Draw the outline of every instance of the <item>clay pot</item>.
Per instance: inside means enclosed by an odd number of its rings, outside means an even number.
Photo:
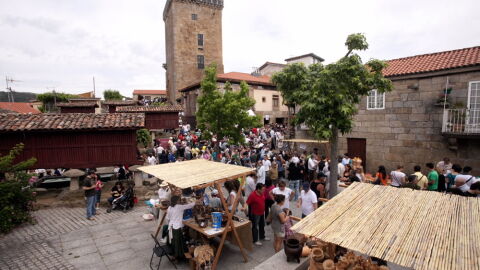
[[[302,254],[301,255],[302,257],[306,257],[309,256],[310,252],[311,254],[311,250],[308,246],[304,246],[302,250]]]
[[[339,261],[338,263],[337,261],[336,270],[345,270],[347,269],[349,265],[348,263],[343,261]]]
[[[335,264],[333,260],[329,259],[323,262],[323,266],[324,270],[334,270],[335,268]]]
[[[296,260],[299,264],[300,262],[300,257],[302,253],[303,247],[303,243],[296,239],[286,239],[288,240],[284,240],[284,251],[287,257],[287,263],[291,260]]]
[[[312,251],[312,257],[314,261],[318,262],[322,262],[324,259],[324,253],[322,249],[318,248],[314,248]]]

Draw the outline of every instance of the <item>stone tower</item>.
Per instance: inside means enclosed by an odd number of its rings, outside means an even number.
[[[195,83],[197,83],[203,78],[204,68],[213,63],[217,63],[217,73],[224,73],[223,63],[222,46],[222,18],[223,0],[167,0],[164,10],[163,17],[165,24],[166,56],[166,81],[168,97],[172,102],[181,97],[179,90]]]

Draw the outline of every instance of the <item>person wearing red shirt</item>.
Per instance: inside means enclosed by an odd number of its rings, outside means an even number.
[[[265,187],[262,183],[257,183],[255,192],[252,192],[248,198],[246,203],[249,205],[250,210],[250,219],[252,223],[252,231],[253,241],[256,245],[260,246],[263,244],[259,241],[262,240],[266,241],[271,240],[265,237],[265,219],[264,215],[265,209],[265,194],[264,196]]]

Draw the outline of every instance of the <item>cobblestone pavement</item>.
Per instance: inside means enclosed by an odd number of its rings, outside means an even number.
[[[72,263],[69,257],[63,255],[64,246],[64,242],[69,240],[74,234],[81,238],[85,235],[81,233],[89,228],[97,228],[103,224],[108,224],[114,221],[135,216],[139,216],[146,211],[144,208],[137,208],[126,213],[117,210],[107,214],[105,209],[100,209],[95,221],[85,220],[85,208],[54,208],[50,209],[43,209],[33,213],[38,224],[32,225],[28,224],[17,228],[7,235],[0,237],[0,269],[75,269],[75,261]],[[74,248],[71,244],[66,244],[66,248]],[[90,269],[99,269],[96,267]]]
[[[145,222],[140,215],[147,212],[146,206],[140,206],[126,213],[115,211],[107,214],[105,209],[99,210],[95,221],[85,220],[85,208],[50,208],[37,211],[33,214],[37,221],[37,225],[25,225],[17,228],[7,235],[0,237],[0,270],[7,269],[112,269],[118,270],[125,269],[148,269],[154,243],[150,235],[155,229],[155,222]],[[271,242],[265,242],[263,247],[254,247],[254,251],[248,253],[248,262],[244,263],[237,247],[226,243],[219,263],[219,269],[225,269],[221,265],[228,265],[229,270],[251,269],[274,254]],[[165,257],[161,264],[161,269],[174,269]],[[274,238],[270,226],[266,226],[267,237]],[[187,263],[179,264],[177,269],[189,269]],[[158,263],[158,258],[154,258],[154,268]]]

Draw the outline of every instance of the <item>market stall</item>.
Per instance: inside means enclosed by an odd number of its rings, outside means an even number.
[[[373,257],[415,269],[480,269],[480,246],[478,242],[480,234],[480,200],[476,198],[470,198],[430,191],[423,191],[360,183],[353,183],[346,189],[314,212],[292,227],[293,231]]]
[[[216,251],[212,269],[216,269],[225,241],[230,232],[233,236],[234,242],[239,248],[245,261],[248,261],[247,256],[244,250],[245,247],[238,233],[239,228],[250,227],[250,221],[241,219],[234,216],[241,196],[241,188],[245,182],[246,176],[254,173],[254,169],[238,166],[209,161],[201,159],[196,160],[141,167],[138,169],[148,174],[153,175],[159,179],[169,184],[172,188],[200,190],[209,187],[213,187],[217,189],[219,193],[219,197],[223,206],[225,219],[225,224],[224,228],[212,228],[212,222],[208,222],[209,226],[203,227],[198,224],[192,219],[183,221],[185,225],[208,238],[221,237],[220,243]],[[225,197],[223,194],[223,184],[230,180],[237,180],[242,179],[234,201],[230,211],[229,211]]]

